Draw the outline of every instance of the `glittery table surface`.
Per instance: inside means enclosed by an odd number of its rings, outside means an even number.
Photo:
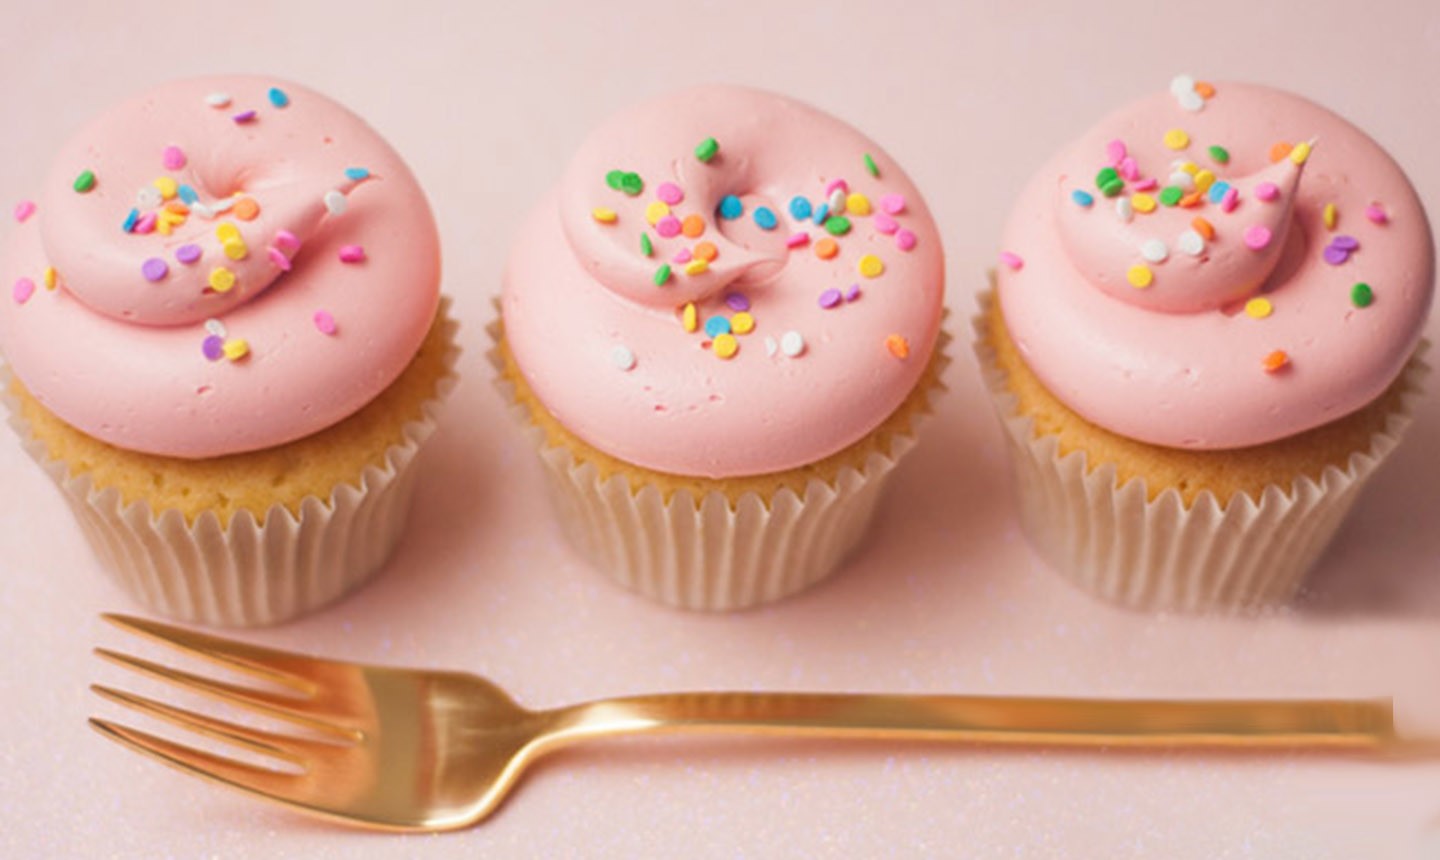
[[[379,581],[327,612],[251,637],[263,643],[368,661],[476,669],[536,707],[629,692],[716,688],[1158,696],[1394,695],[1403,728],[1440,734],[1440,461],[1430,444],[1440,430],[1440,398],[1424,401],[1409,442],[1378,475],[1294,607],[1257,619],[1155,617],[1106,608],[1063,585],[1028,549],[1017,526],[1000,437],[964,339],[1010,198],[1046,154],[1117,104],[1165,86],[1175,73],[1272,83],[1321,100],[1371,132],[1407,169],[1432,209],[1440,205],[1439,6],[1427,2],[1258,4],[1221,0],[1206,4],[1019,4],[1011,11],[946,3],[411,4],[243,4],[0,4],[0,115],[5,116],[0,202],[32,195],[50,154],[81,121],[118,99],[174,75],[253,70],[305,82],[351,105],[398,146],[431,194],[445,239],[446,288],[464,325],[465,371],[424,469],[422,494],[404,545]],[[832,581],[798,598],[750,613],[705,618],[662,609],[612,587],[569,552],[547,512],[533,455],[508,420],[482,360],[491,298],[520,215],[555,177],[586,129],[614,109],[676,85],[718,78],[780,89],[838,114],[878,138],[926,191],[947,242],[951,328],[959,337],[938,419],[900,472],[864,552]],[[468,832],[439,836],[366,835],[311,821],[192,780],[105,742],[84,725],[88,714],[121,715],[86,690],[95,681],[158,692],[91,657],[91,646],[129,644],[96,613],[137,608],[102,576],[56,491],[13,441],[0,448],[0,853],[7,857],[1018,857],[1315,858],[1440,856],[1440,763],[1385,764],[1293,754],[1265,757],[637,738],[563,753],[539,767],[494,819]]]

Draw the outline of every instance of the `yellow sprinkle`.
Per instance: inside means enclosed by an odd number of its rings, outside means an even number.
[[[1297,165],[1303,165],[1311,153],[1311,145],[1307,142],[1302,142],[1295,145],[1291,150],[1289,156],[1292,162]]]
[[[227,292],[235,286],[236,280],[235,274],[229,269],[222,267],[213,268],[208,279],[209,286],[215,291],[219,293],[223,293]]]
[[[1192,177],[1196,177],[1200,169],[1194,162],[1187,161],[1181,164],[1179,170]]]
[[[155,226],[156,231],[163,236],[167,236],[171,235],[174,226],[171,222],[161,219],[157,219]]]
[[[872,207],[868,197],[863,194],[856,192],[848,195],[846,199],[845,209],[847,213],[851,213],[861,216],[866,216],[872,213]]]
[[[239,230],[233,223],[227,222],[222,222],[216,226],[215,231],[216,235],[222,242],[233,239],[240,239],[241,235]]]
[[[645,215],[647,222],[652,226],[656,225],[660,220],[669,215],[671,211],[669,206],[662,201],[657,200],[650,203],[646,206]]]
[[[684,305],[682,313],[682,323],[683,327],[686,332],[695,332],[698,327],[698,313],[695,304],[692,302]]]
[[[161,177],[153,181],[154,187],[160,191],[163,200],[170,200],[176,197],[178,190],[178,183],[173,177]]]
[[[58,271],[53,267],[46,267],[43,273],[43,281],[44,285],[47,290],[55,290],[58,284]]]
[[[1165,146],[1173,150],[1178,150],[1183,149],[1188,146],[1190,139],[1187,133],[1181,129],[1176,128],[1166,131],[1163,137],[1163,141]]]
[[[733,315],[730,321],[732,330],[735,334],[744,335],[753,331],[755,327],[755,321],[753,315],[747,312],[740,312]]]
[[[739,346],[737,339],[731,334],[726,333],[717,336],[712,343],[712,348],[716,356],[722,359],[730,359],[738,352]]]
[[[1146,214],[1153,212],[1157,207],[1157,203],[1151,195],[1144,193],[1137,193],[1131,196],[1131,204],[1134,211],[1139,213]]]
[[[604,224],[614,224],[618,219],[618,215],[614,210],[602,207],[598,207],[592,210],[592,216],[595,221]]]
[[[1196,190],[1201,191],[1206,191],[1213,185],[1216,180],[1216,175],[1211,171],[1207,169],[1203,169],[1194,174],[1195,186]]]
[[[1153,282],[1153,274],[1149,267],[1143,264],[1136,264],[1129,268],[1127,272],[1127,281],[1134,287],[1138,289],[1148,288]]]
[[[868,254],[861,257],[858,263],[858,268],[861,275],[868,278],[874,278],[879,276],[883,273],[885,268],[882,260],[877,256],[873,254]]]
[[[1268,299],[1261,297],[1257,297],[1246,302],[1245,309],[1245,313],[1249,316],[1256,319],[1262,319],[1269,316],[1273,310],[1273,305]]]
[[[248,249],[245,243],[239,238],[226,239],[222,244],[222,248],[227,257],[233,260],[243,260],[248,254]]]
[[[687,263],[684,270],[687,275],[698,275],[708,271],[709,263],[705,259],[696,258]]]
[[[245,357],[249,352],[249,347],[248,342],[243,339],[231,339],[224,342],[222,349],[224,356],[231,361],[237,361]]]
[[[1327,203],[1323,210],[1323,214],[1324,226],[1329,230],[1334,230],[1338,222],[1338,209],[1334,203]]]

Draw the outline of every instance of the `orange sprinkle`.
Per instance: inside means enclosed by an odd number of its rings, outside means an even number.
[[[818,241],[814,244],[814,250],[817,256],[822,259],[831,259],[837,255],[839,250],[838,243],[833,239],[829,238],[825,238]]]
[[[1203,98],[1207,100],[1213,97],[1216,92],[1215,87],[1211,83],[1200,81],[1196,81],[1194,87],[1194,91]]]
[[[189,207],[180,200],[176,199],[168,202],[163,207],[165,211],[176,215],[187,216],[190,212]]]
[[[712,243],[708,241],[703,241],[696,244],[693,250],[693,254],[694,258],[710,262],[714,261],[718,256],[718,248]]]
[[[1277,163],[1286,158],[1290,153],[1293,148],[1292,144],[1283,141],[1273,144],[1269,152],[1269,158],[1272,163]]]
[[[902,360],[908,358],[910,351],[909,343],[904,337],[898,334],[892,334],[886,337],[885,343],[887,350],[896,358]]]
[[[1192,208],[1199,205],[1202,201],[1205,193],[1197,190],[1184,195],[1179,201],[1179,205],[1184,208]]]
[[[257,202],[253,198],[245,197],[238,200],[231,209],[235,217],[243,221],[252,221],[260,214],[260,208]]]
[[[1196,217],[1192,222],[1192,227],[1207,241],[1214,240],[1215,232],[1213,225],[1208,221],[1202,217]]]
[[[683,219],[681,225],[683,235],[690,238],[695,238],[701,236],[705,231],[705,221],[699,214],[690,214]]]
[[[1289,365],[1289,355],[1283,350],[1275,350],[1267,355],[1263,361],[1263,367],[1267,373],[1274,373]]]

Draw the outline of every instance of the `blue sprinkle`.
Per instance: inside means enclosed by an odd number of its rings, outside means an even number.
[[[129,212],[122,225],[122,231],[127,233],[131,232],[138,221],[140,216],[139,210],[133,207]]]
[[[753,214],[754,220],[759,227],[764,230],[774,230],[778,224],[778,220],[776,215],[771,209],[762,206],[756,209]]]
[[[1220,181],[1211,185],[1208,191],[1208,198],[1210,202],[1216,203],[1220,203],[1231,186],[1227,182]]]
[[[719,213],[720,217],[727,219],[734,219],[738,218],[743,214],[744,208],[743,202],[736,195],[727,195],[720,200]]]
[[[177,190],[178,197],[187,205],[193,205],[199,201],[199,195],[193,187],[187,184],[180,184]]]
[[[1071,198],[1076,204],[1082,207],[1088,208],[1092,206],[1094,202],[1094,197],[1090,194],[1080,189],[1072,190]]]
[[[345,175],[347,179],[358,181],[366,179],[370,176],[370,172],[367,168],[359,167],[350,167],[345,170]]]
[[[723,334],[727,334],[731,332],[731,324],[729,319],[725,317],[716,315],[707,319],[704,326],[704,330],[707,336],[713,338]]]
[[[813,222],[818,225],[823,225],[829,214],[829,207],[828,202],[822,204],[814,210]]]
[[[789,212],[796,220],[804,220],[809,218],[812,213],[812,206],[808,199],[802,196],[797,195],[790,200],[789,205]]]
[[[269,88],[267,96],[272,105],[277,108],[284,108],[288,106],[290,102],[288,95],[283,91],[278,88]]]

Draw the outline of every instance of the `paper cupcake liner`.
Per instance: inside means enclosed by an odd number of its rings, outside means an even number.
[[[1023,529],[1034,546],[1054,569],[1080,588],[1113,603],[1141,610],[1204,612],[1250,609],[1286,603],[1296,595],[1307,572],[1317,561],[1367,481],[1396,445],[1411,422],[1412,402],[1428,369],[1417,357],[1406,367],[1401,407],[1387,418],[1385,431],[1374,434],[1368,450],[1350,455],[1345,468],[1326,467],[1318,482],[1302,474],[1288,487],[1270,485],[1257,502],[1245,493],[1236,494],[1226,506],[1210,492],[1201,492],[1187,508],[1178,490],[1168,489],[1149,501],[1145,480],[1136,477],[1117,487],[1117,466],[1111,462],[1090,470],[1084,450],[1061,456],[1057,435],[1036,435],[1032,418],[1018,414],[1018,401],[1006,386],[1006,375],[987,340],[986,316],[994,299],[993,289],[980,295],[981,313],[972,319],[975,335],[974,348],[1007,439]]]
[[[177,509],[154,510],[145,499],[124,506],[117,488],[95,489],[89,474],[72,475],[65,461],[50,458],[43,443],[33,436],[8,388],[9,370],[0,363],[0,398],[9,410],[9,422],[22,439],[26,451],[56,483],[105,570],[127,592],[152,612],[187,622],[220,626],[246,627],[278,624],[331,603],[370,579],[384,564],[402,536],[416,485],[416,460],[424,442],[433,434],[442,403],[456,382],[452,369],[460,351],[453,338],[458,326],[449,316],[445,300],[446,372],[438,383],[435,397],[423,405],[423,418],[404,424],[402,442],[388,448],[382,466],[366,465],[356,486],[342,482],[323,500],[310,495],[300,503],[298,517],[282,504],[275,504],[259,519],[251,511],[239,511],[225,527],[214,512],[205,512],[190,523]]]
[[[496,346],[489,353],[498,384],[520,426],[537,447],[554,509],[571,544],[594,566],[625,587],[664,604],[688,610],[735,611],[775,601],[805,589],[832,574],[863,539],[882,490],[898,461],[915,445],[915,432],[928,415],[919,411],[909,434],[894,434],[888,455],[873,452],[862,465],[842,467],[832,482],[811,479],[801,495],[785,487],[766,497],[750,491],[733,501],[717,490],[698,498],[688,490],[675,491],[667,500],[660,488],[648,484],[632,488],[629,477],[619,473],[603,479],[594,463],[579,461],[569,448],[548,445],[543,430],[532,421],[526,407],[517,401],[513,385],[504,378],[500,348],[504,328],[498,319],[487,328]],[[942,332],[937,348],[942,362],[947,336]]]

